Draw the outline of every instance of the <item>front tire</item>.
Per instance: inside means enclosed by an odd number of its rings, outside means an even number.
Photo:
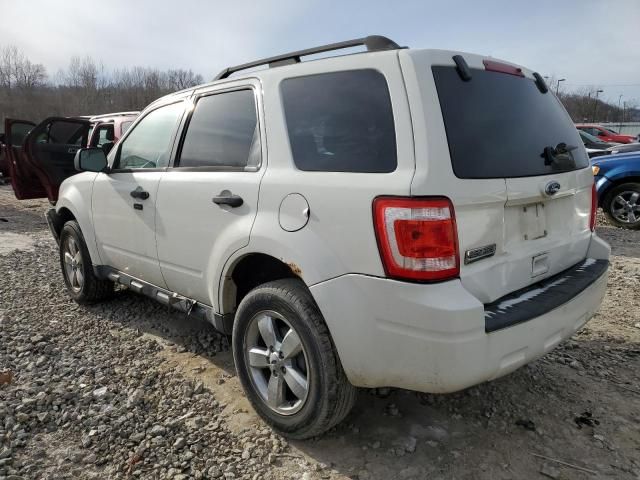
[[[620,227],[631,229],[640,229],[640,183],[626,183],[617,186],[607,193],[603,203],[603,209],[610,223]]]
[[[319,435],[339,423],[348,414],[356,400],[357,389],[350,384],[346,377],[324,320],[307,287],[298,279],[285,279],[262,284],[247,294],[238,307],[233,329],[233,354],[238,375],[244,390],[254,408],[265,421],[281,434],[294,439],[304,439]]]
[[[102,280],[95,276],[89,252],[78,223],[72,220],[65,223],[60,235],[60,262],[64,280],[68,291],[73,300],[80,304],[88,304],[95,303],[110,297],[114,291],[114,283],[108,280]]]

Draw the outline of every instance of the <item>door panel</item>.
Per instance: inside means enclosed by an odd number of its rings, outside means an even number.
[[[162,178],[159,186],[157,206],[156,239],[161,270],[169,289],[209,305],[215,306],[214,295],[217,289],[219,278],[212,278],[233,252],[247,244],[257,210],[260,179],[264,171],[258,168],[266,153],[263,149],[261,123],[258,118],[258,83],[247,84],[245,79],[242,85],[205,90],[197,95],[175,163],[176,168],[170,168]],[[241,204],[226,204],[230,197],[241,198]]]
[[[132,276],[162,287],[166,286],[159,267],[155,242],[156,202],[159,181],[163,172],[142,170],[130,172],[114,172],[110,174],[98,174],[94,183],[92,200],[93,220],[98,248],[102,264],[113,267]],[[148,192],[149,197],[145,199],[133,198],[130,193],[137,189]]]
[[[24,156],[23,147],[24,141],[30,131],[35,127],[35,123],[29,121],[21,120],[5,119],[5,153],[11,182],[16,198],[20,200],[46,197],[46,191],[34,171],[29,168],[29,164],[25,161]]]
[[[257,211],[259,182],[262,172],[193,172],[170,170],[163,177],[159,185],[157,208],[156,237],[160,266],[169,289],[209,305],[214,305],[214,285],[219,279],[209,277],[215,269],[213,265],[229,257],[231,253],[248,243],[250,231]],[[236,208],[216,204],[211,200],[225,190],[243,198],[243,204]]]
[[[25,141],[25,160],[38,177],[45,190],[50,201],[56,201],[60,185],[65,179],[77,173],[74,164],[75,155],[78,150],[87,144],[89,131],[91,126],[90,122],[85,120],[59,117],[50,117],[41,123],[31,131]]]

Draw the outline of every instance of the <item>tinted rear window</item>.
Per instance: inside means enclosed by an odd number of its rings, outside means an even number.
[[[397,164],[395,132],[390,96],[384,75],[374,70],[359,70],[328,73],[288,79],[282,82],[282,95],[290,143],[295,165],[301,170],[310,171],[358,172],[382,173],[395,171]]]
[[[445,125],[453,169],[458,178],[497,178],[534,176],[574,170],[587,167],[589,161],[578,133],[570,118],[558,100],[549,92],[542,95],[532,79],[502,73],[472,69],[472,79],[466,83],[461,79],[454,67],[434,66],[432,68]],[[549,161],[544,155],[545,147],[555,148],[562,143],[566,144],[569,153],[555,157],[556,161]]]

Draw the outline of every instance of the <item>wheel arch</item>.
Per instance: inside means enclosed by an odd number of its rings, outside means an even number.
[[[611,190],[622,184],[627,183],[640,183],[640,172],[634,172],[633,174],[616,176],[608,179],[609,181],[605,189],[601,194],[599,204],[603,208],[605,201]]]
[[[93,265],[100,265],[101,263],[94,231],[93,221],[91,209],[92,201],[92,190],[94,174],[90,175],[84,173],[80,173],[63,182],[55,208],[56,216],[63,218],[64,221],[60,227],[60,231],[65,223],[70,220],[75,220],[79,225],[92,261]]]
[[[221,313],[225,315],[233,314],[241,301],[250,290],[261,284],[271,281],[289,278],[301,278],[299,270],[294,263],[288,263],[267,253],[259,252],[246,252],[230,261],[226,267],[219,283],[218,299]]]

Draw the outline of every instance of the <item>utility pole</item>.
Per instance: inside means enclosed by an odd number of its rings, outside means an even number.
[[[567,78],[561,78],[563,79],[558,79],[556,89],[556,95],[557,97],[559,92],[559,88],[560,82],[567,80],[565,79]]]
[[[621,94],[619,95],[618,108],[619,127],[618,131],[619,130],[621,130],[622,126],[622,119],[620,107],[621,101],[622,96],[623,98],[623,94]]]
[[[602,89],[598,89],[597,91],[596,89],[594,104],[593,119],[593,123],[595,123],[596,119],[597,105],[598,97],[599,93],[602,93],[603,91]]]

